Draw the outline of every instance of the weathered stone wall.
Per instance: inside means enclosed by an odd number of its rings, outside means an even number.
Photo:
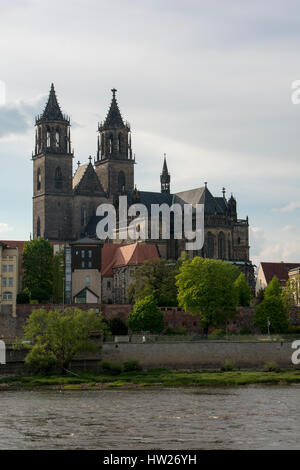
[[[268,362],[274,361],[282,367],[292,367],[291,356],[294,351],[291,347],[291,342],[247,342],[204,341],[200,342],[149,343],[118,343],[120,344],[106,343],[103,344],[102,355],[103,360],[124,362],[133,359],[138,359],[142,367],[149,368],[158,368],[163,367],[185,369],[219,368],[223,364],[225,360],[230,360],[235,363],[236,367],[245,368],[263,368],[264,364]]]

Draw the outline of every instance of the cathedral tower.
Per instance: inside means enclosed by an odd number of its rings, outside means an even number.
[[[124,122],[121,115],[116,98],[116,89],[112,89],[112,99],[109,111],[105,121],[98,126],[98,133],[99,131],[98,141],[97,158],[95,164],[96,173],[104,189],[109,196],[114,197],[126,190],[131,191],[134,189],[134,166],[135,160],[132,156],[131,139],[130,124]]]
[[[57,100],[54,85],[52,84],[47,104],[42,115],[38,116],[36,121],[35,151],[32,157],[33,163],[33,237],[36,238],[40,236],[52,240],[67,240],[72,238],[72,161],[73,155],[71,150],[70,129],[70,121],[68,117],[63,115]]]

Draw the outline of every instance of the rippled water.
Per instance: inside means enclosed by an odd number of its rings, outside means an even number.
[[[0,449],[162,449],[300,449],[300,384],[289,386],[257,386],[234,388],[186,388],[138,390],[68,391],[0,391]]]

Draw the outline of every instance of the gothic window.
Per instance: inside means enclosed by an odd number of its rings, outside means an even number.
[[[41,172],[40,168],[38,168],[37,173],[37,190],[40,190],[41,188]]]
[[[104,156],[104,137],[102,134],[101,139],[101,156]]]
[[[55,171],[55,188],[60,189],[61,189],[63,185],[62,176],[62,172],[60,167],[57,167]]]
[[[123,171],[120,171],[118,177],[118,190],[121,191],[122,191],[124,187],[125,189],[125,181],[126,183],[125,175]]]
[[[113,137],[114,136],[110,135],[109,140],[109,151],[111,155],[113,152]]]
[[[81,208],[81,225],[84,226],[86,225],[86,208],[87,207],[83,206]]]
[[[118,152],[121,153],[122,145],[122,137],[121,132],[118,136]]]
[[[213,257],[214,259],[214,235],[210,232],[208,232],[207,239],[207,257],[212,259]]]
[[[57,128],[55,135],[55,140],[56,148],[59,148],[60,146],[60,133],[58,129]]]
[[[41,236],[40,217],[38,217],[37,222],[37,237],[40,237]]]
[[[218,236],[218,258],[221,259],[225,259],[225,236],[223,232],[220,232]]]
[[[47,142],[46,143],[48,149],[51,145],[51,136],[50,129],[48,128],[46,134],[46,138]]]
[[[229,235],[228,242],[228,259],[230,260],[232,256],[231,251],[231,242],[230,237]]]

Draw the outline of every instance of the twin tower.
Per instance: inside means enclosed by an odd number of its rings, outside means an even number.
[[[52,84],[47,104],[42,115],[36,118],[35,150],[32,156],[34,173],[33,190],[33,238],[41,237],[56,241],[69,241],[77,239],[84,235],[86,226],[95,215],[98,204],[110,202],[114,203],[119,194],[132,192],[134,188],[134,170],[135,158],[132,153],[131,136],[131,131],[129,123],[123,121],[116,98],[116,89],[112,89],[112,101],[105,121],[99,124],[98,129],[97,155],[93,163],[91,156],[88,163],[82,165],[78,162],[77,170],[73,176],[73,160],[74,154],[72,149],[70,129],[70,118],[62,113]],[[170,178],[165,159],[161,176],[161,192],[170,193]]]

